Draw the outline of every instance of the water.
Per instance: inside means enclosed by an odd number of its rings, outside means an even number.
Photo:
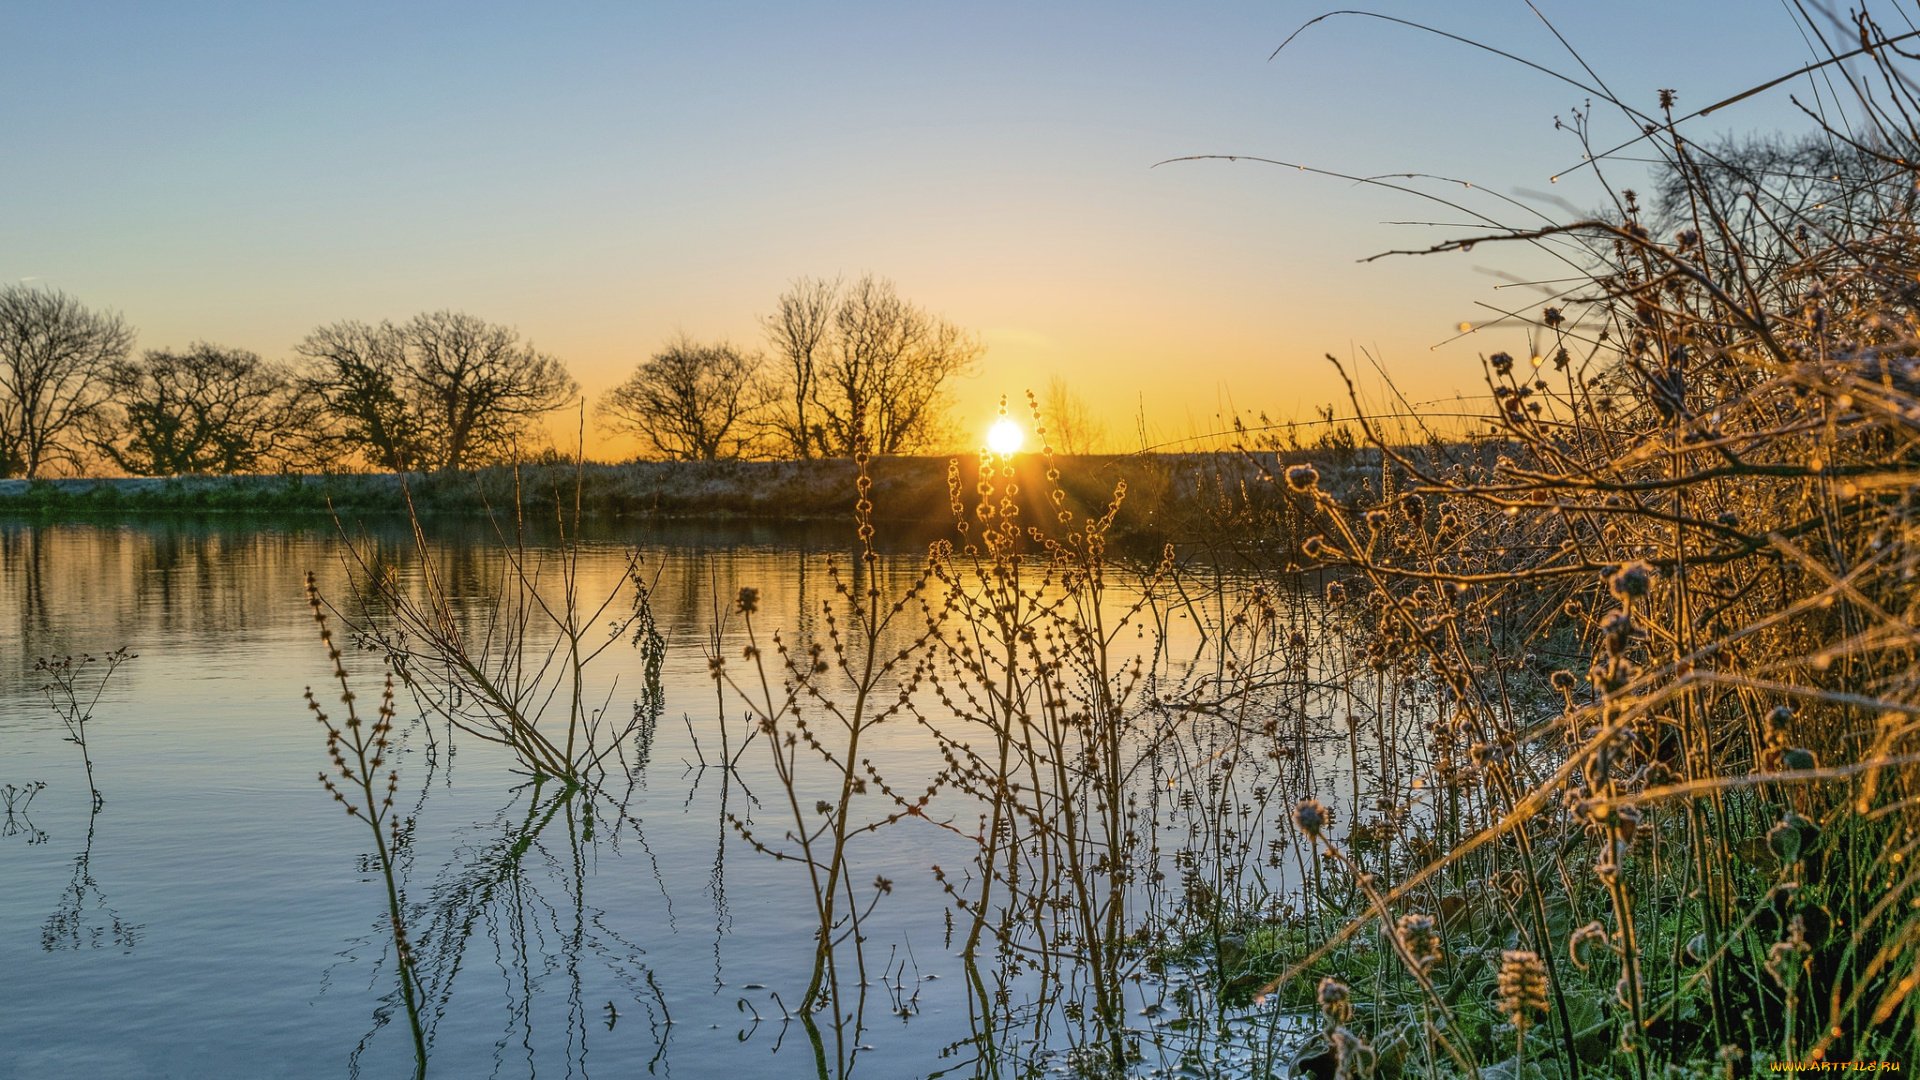
[[[0,861],[0,1078],[411,1075],[414,1053],[399,998],[381,876],[368,833],[321,789],[325,736],[301,702],[307,685],[324,694],[329,668],[301,589],[309,569],[336,604],[352,598],[340,534],[308,525],[0,523],[0,786],[15,789]],[[399,803],[409,823],[400,863],[428,1006],[429,1076],[818,1076],[815,1044],[796,1014],[813,966],[815,913],[805,868],[755,851],[741,830],[776,846],[793,821],[761,745],[748,746],[737,771],[726,771],[709,652],[715,647],[743,675],[741,623],[729,610],[740,585],[760,589],[760,634],[781,627],[791,643],[825,633],[813,611],[830,590],[825,564],[851,536],[748,528],[591,536],[583,546],[585,593],[612,588],[637,550],[665,645],[665,708],[648,740],[646,768],[594,795],[531,779],[502,748],[451,732],[402,700]],[[815,1018],[827,1070],[874,1077],[974,1075],[976,1030],[953,928],[967,923],[930,868],[941,863],[959,881],[973,854],[979,804],[945,793],[924,814],[855,837],[846,881],[860,909],[866,987]],[[112,674],[85,730],[99,804],[90,793],[82,753],[43,696],[33,660],[125,648],[138,655]],[[875,728],[862,756],[909,800],[944,766],[937,744],[905,715]],[[457,596],[479,597],[503,565],[500,542],[486,527],[459,522],[432,530],[435,548]],[[644,682],[640,651],[619,640],[593,664],[594,694],[623,716]],[[407,575],[419,572],[404,529],[377,525],[355,538]],[[380,684],[380,656],[352,650],[346,659],[365,708]],[[1192,634],[1189,610],[1164,609],[1138,648]],[[907,581],[925,558],[908,542],[878,562],[881,578]],[[1131,1019],[1168,991],[1148,979],[1122,988]],[[1008,969],[1009,994],[1038,996],[1050,974]],[[889,652],[917,634],[912,611],[887,637]],[[804,777],[795,798],[838,795]],[[81,665],[81,686],[96,684],[106,662]],[[1194,663],[1149,655],[1155,672]]]

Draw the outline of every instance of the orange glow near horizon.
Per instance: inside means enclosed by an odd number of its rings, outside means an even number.
[[[601,425],[591,406],[677,335],[774,356],[763,321],[796,277],[892,279],[902,298],[969,331],[986,352],[945,387],[939,454],[977,449],[1002,393],[1062,386],[1083,425],[1046,422],[1052,442],[1086,452],[1203,449],[1234,440],[1235,423],[1313,431],[1318,409],[1458,413],[1485,407],[1481,355],[1537,351],[1531,329],[1568,270],[1558,249],[1501,244],[1419,258],[1372,258],[1544,214],[1587,214],[1641,174],[1573,169],[1583,146],[1553,119],[1573,101],[1556,77],[1522,64],[1487,64],[1462,81],[1457,46],[1353,21],[1324,23],[1269,61],[1296,23],[1283,4],[1133,5],[1091,37],[1077,12],[1047,5],[587,5],[558,18],[539,6],[482,2],[454,27],[425,7],[271,4],[238,21],[214,5],[124,5],[106,37],[84,6],[26,5],[9,14],[10,63],[0,73],[31,168],[0,169],[0,194],[32,210],[0,225],[0,279],[63,291],[134,326],[140,351],[211,342],[285,362],[316,327],[454,309],[508,327],[567,364],[587,403],[543,417],[529,443],[618,462],[658,451]],[[1513,51],[1591,41],[1587,59],[1624,87],[1670,86],[1696,106],[1805,63],[1792,13],[1729,20],[1722,4],[1561,5],[1552,32],[1500,6],[1387,1],[1410,19],[1445,6],[1449,31]],[[1783,90],[1746,98],[1725,131],[1799,130],[1806,120]],[[1589,137],[1639,139],[1639,123],[1623,114]],[[1653,19],[1667,33],[1623,39],[1618,24]],[[1431,223],[1435,197],[1468,213],[1455,224]],[[1339,180],[1393,174],[1409,184]]]

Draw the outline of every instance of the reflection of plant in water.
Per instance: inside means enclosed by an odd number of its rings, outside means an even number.
[[[1127,859],[1122,733],[1124,702],[1140,681],[1141,669],[1113,670],[1104,608],[1104,533],[1125,494],[1117,489],[1109,511],[1063,543],[1050,542],[1032,558],[1026,551],[1012,463],[984,456],[980,464],[979,541],[937,551],[933,566],[948,594],[932,624],[937,644],[931,681],[943,710],[919,717],[953,766],[956,787],[984,803],[973,891],[945,882],[971,920],[962,950],[980,1033],[981,1069],[997,1072],[1001,1040],[995,1020],[1011,980],[1025,967],[1050,985],[1072,981],[1075,958],[1094,971],[1092,1020],[1107,1036],[1104,1057],[1121,1062],[1130,1055],[1121,1041],[1117,927],[1126,925]],[[980,968],[982,941],[989,933],[1000,947],[996,985],[990,988]],[[1087,1016],[1084,999],[1064,985],[1057,999],[1075,1022]],[[983,728],[988,737],[983,751],[975,751],[965,727]],[[1038,939],[1014,947],[1022,923],[1040,928]],[[949,472],[953,503],[964,507],[957,472]],[[971,526],[962,514],[958,524],[965,539]],[[1058,509],[1063,524],[1072,512]]]
[[[964,881],[936,867],[935,873],[968,920],[962,947],[976,1029],[977,1070],[987,1076],[1032,1067],[1021,1042],[1044,1047],[1051,1023],[1065,1019],[1075,1067],[1098,1072],[1124,1069],[1138,1054],[1136,1035],[1127,1030],[1124,988],[1138,961],[1136,899],[1152,896],[1143,861],[1159,852],[1151,836],[1158,796],[1156,764],[1178,733],[1198,725],[1152,722],[1174,712],[1141,695],[1156,685],[1143,657],[1127,658],[1118,651],[1126,637],[1143,639],[1142,650],[1156,655],[1164,644],[1159,630],[1146,640],[1148,609],[1175,571],[1169,549],[1130,602],[1114,599],[1105,544],[1126,489],[1119,484],[1105,513],[1076,525],[1057,486],[1045,492],[1059,531],[1024,525],[1014,462],[983,456],[971,516],[955,465],[948,478],[963,545],[937,547],[932,566],[946,593],[942,604],[928,613],[934,649],[929,680],[940,707],[915,712],[946,755],[954,787],[982,805],[976,855]],[[1041,993],[1016,1003],[1013,984],[1028,974],[1039,979]],[[1053,482],[1050,447],[1042,445],[1042,463]]]
[[[395,851],[399,842],[400,819],[393,805],[399,782],[397,770],[389,768],[383,786],[379,774],[393,748],[390,739],[393,727],[393,680],[389,673],[374,721],[369,725],[359,716],[340,650],[334,643],[313,574],[307,575],[306,589],[309,606],[334,670],[347,716],[343,725],[337,726],[321,708],[310,687],[306,691],[307,706],[327,733],[327,748],[335,776],[321,771],[318,779],[349,814],[365,823],[374,839],[376,856],[385,883],[389,921],[402,995],[414,1044],[416,1077],[425,1077],[427,1050],[421,1019],[414,958],[406,930],[404,899],[395,864]]]
[[[91,872],[91,852],[99,810],[95,808],[90,814],[83,850],[75,856],[69,883],[58,905],[42,927],[41,941],[43,949],[50,951],[113,946],[129,950],[137,943],[145,924],[128,924],[105,900]],[[99,913],[90,917],[89,910]]]
[[[34,826],[27,812],[35,796],[47,786],[43,781],[31,781],[19,786],[11,784],[0,786],[0,802],[4,803],[5,822],[0,822],[0,837],[9,837],[25,833],[29,844],[41,843],[47,839],[47,834]]]
[[[449,566],[430,549],[416,518],[413,545],[422,571],[417,589],[369,544],[349,552],[362,616],[358,630],[426,709],[462,732],[507,747],[534,776],[525,820],[507,821],[499,841],[460,854],[424,904],[409,904],[400,890],[408,834],[392,810],[398,779],[389,772],[385,795],[375,801],[373,787],[390,748],[392,677],[383,700],[378,733],[365,744],[366,761],[335,761],[342,776],[363,788],[364,817],[386,823],[375,858],[389,883],[390,918],[401,963],[401,988],[422,1066],[474,936],[483,933],[495,943],[497,965],[514,988],[502,1050],[513,1040],[532,1048],[535,1003],[550,972],[566,972],[566,1045],[584,1056],[588,1018],[578,964],[584,955],[600,954],[656,1024],[664,1053],[665,1002],[634,946],[618,937],[585,902],[585,877],[602,801],[616,826],[633,821],[601,789],[610,764],[633,780],[646,768],[665,698],[660,676],[666,647],[649,605],[652,584],[638,573],[638,557],[629,554],[620,583],[595,604],[585,603],[576,507],[571,520],[561,518],[559,552],[544,554],[528,546],[522,521],[502,544],[499,587],[473,604],[461,592],[459,566]],[[642,685],[630,722],[609,724],[607,708],[588,698],[587,669],[603,650],[629,632],[642,657]],[[566,894],[558,904],[545,899],[528,860],[545,865]],[[615,618],[604,642],[589,637],[631,586],[632,612]],[[559,823],[565,823],[566,847],[547,846]],[[336,752],[350,741],[330,728],[330,745]],[[565,711],[561,724],[542,723],[543,717]],[[309,577],[310,600],[326,625]]]
[[[931,868],[949,897],[948,942],[964,965],[974,1037],[942,1054],[980,1076],[1022,1075],[1060,1065],[1091,1075],[1121,1074],[1152,1053],[1173,1064],[1218,1052],[1215,1027],[1237,1020],[1255,982],[1234,971],[1240,1005],[1230,1007],[1218,988],[1156,960],[1155,944],[1233,937],[1248,912],[1279,911],[1279,898],[1302,857],[1284,863],[1285,833],[1271,811],[1318,782],[1309,763],[1325,736],[1316,722],[1336,696],[1304,634],[1319,611],[1314,603],[1277,604],[1269,590],[1250,584],[1236,600],[1221,581],[1190,582],[1169,550],[1135,579],[1107,556],[1108,537],[1126,490],[1121,485],[1104,511],[1076,523],[1043,448],[1041,498],[1021,498],[1015,462],[986,456],[972,501],[954,465],[948,474],[961,540],[934,546],[926,574],[887,597],[868,544],[858,586],[831,572],[840,599],[824,607],[824,638],[804,651],[775,636],[782,668],[778,685],[761,661],[756,590],[743,589],[737,602],[757,685],[743,691],[716,646],[711,662],[717,681],[750,709],[754,739],[764,736],[791,822],[781,843],[734,825],[760,852],[807,866],[815,899],[815,986],[799,1016],[813,1035],[813,1013],[833,1006],[836,1039],[860,1034],[860,999],[842,1001],[836,972],[849,963],[869,982],[859,942],[873,905],[847,902],[858,873],[850,838],[917,818],[974,847],[966,870]],[[906,797],[887,785],[861,747],[868,728],[892,715],[911,715],[947,761],[922,794]],[[1132,1025],[1128,993],[1148,977],[1185,985],[1181,1016],[1160,1030]],[[919,1010],[897,951],[880,973],[894,1012],[905,1020]],[[977,830],[927,819],[929,801],[944,791],[970,799]],[[879,636],[893,616],[918,599],[925,617],[917,638],[889,644]],[[1179,660],[1168,653],[1175,608],[1196,627],[1195,656]],[[1242,1063],[1277,1062],[1285,1033],[1269,1025],[1262,1045],[1239,1048]],[[815,1035],[819,1074],[846,1076],[854,1055],[841,1052],[831,1067]],[[885,809],[861,814],[854,801],[873,791]],[[1024,524],[1037,504],[1062,527]],[[849,613],[859,634],[845,634],[837,621]],[[1358,736],[1345,741],[1359,770]]]
[[[622,1014],[618,1007],[593,1010],[585,999],[580,963],[597,956],[646,1013],[659,1041],[655,1061],[664,1051],[671,1018],[650,970],[637,959],[645,951],[606,926],[603,912],[586,903],[585,891],[592,846],[599,826],[593,797],[585,788],[536,780],[520,789],[527,797],[524,813],[503,810],[495,822],[498,832],[481,845],[461,848],[432,888],[431,897],[417,912],[420,939],[415,961],[426,1007],[429,1041],[437,1020],[447,1012],[476,936],[493,943],[493,962],[510,989],[505,1032],[495,1045],[496,1065],[510,1043],[533,1051],[536,1034],[536,1002],[547,999],[548,980],[557,974],[563,982],[557,997],[565,1003],[563,1042],[573,1063],[583,1067],[591,1024],[604,1021],[609,1030]]]
[[[631,772],[643,772],[649,763],[655,730],[665,707],[665,694],[661,679],[667,644],[658,628],[650,603],[653,584],[643,579],[637,568],[637,558],[629,561],[631,579],[635,590],[631,642],[640,651],[642,664],[642,688],[633,705],[634,760],[630,764]]]
[[[123,647],[99,658],[84,653],[81,657],[39,658],[33,670],[47,679],[40,690],[67,730],[67,739],[81,749],[88,783],[96,811],[104,802],[95,782],[93,764],[87,742],[86,724],[112,676],[119,667],[136,657]],[[86,678],[93,670],[92,665],[102,662],[106,665],[94,681]]]

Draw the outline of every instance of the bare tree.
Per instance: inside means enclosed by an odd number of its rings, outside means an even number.
[[[863,447],[871,452],[888,454],[937,445],[951,433],[945,429],[949,381],[973,372],[985,348],[971,334],[899,297],[892,282],[866,275],[846,290],[835,310],[833,332],[819,367],[811,400],[820,416],[820,442],[830,453],[851,454]]]
[[[1879,217],[1913,212],[1915,195],[1909,171],[1886,160],[1896,152],[1873,141],[1851,145],[1819,132],[1798,136],[1723,137],[1713,145],[1688,145],[1685,157],[1664,160],[1652,170],[1649,224],[1662,236],[1690,227],[1697,229],[1724,226],[1740,241],[1748,256],[1793,262],[1801,257],[1777,222],[1784,220],[1825,235],[1839,235],[1852,225]]]
[[[435,449],[439,468],[458,469],[480,461],[499,460],[512,455],[532,420],[573,400],[578,388],[561,361],[522,342],[516,330],[446,310],[417,316],[401,329],[407,354],[406,393]]]
[[[785,392],[779,407],[773,410],[767,424],[790,456],[809,459],[820,444],[820,429],[809,416],[809,402],[814,392],[820,362],[833,332],[841,281],[804,277],[792,281],[789,291],[779,296],[774,313],[759,320],[776,355],[784,362]]]
[[[1094,413],[1083,398],[1074,392],[1062,375],[1050,375],[1041,403],[1041,413],[1049,441],[1056,450],[1067,455],[1095,454],[1105,447],[1108,435],[1106,426]]]
[[[701,345],[682,335],[638,366],[625,382],[604,393],[595,409],[607,427],[646,438],[659,452],[674,460],[712,460],[738,457],[748,450],[752,440],[747,421],[760,396],[758,372],[764,360],[757,354],[745,353],[724,342],[716,345]]]
[[[325,402],[338,443],[356,448],[370,463],[387,468],[455,469],[511,457],[536,418],[571,401],[578,389],[561,361],[522,342],[517,331],[461,313],[442,311],[420,315],[402,325],[342,322],[318,329],[295,349],[312,363],[304,381]]]
[[[359,456],[371,467],[400,471],[425,465],[431,457],[429,443],[419,419],[401,393],[407,384],[407,361],[404,337],[390,322],[375,326],[355,321],[345,321],[318,328],[294,348],[309,363],[300,385],[320,405],[322,421],[316,434],[321,442],[334,448],[334,459]]]
[[[263,465],[289,462],[302,425],[292,375],[283,365],[266,362],[250,351],[197,343],[182,352],[149,349],[138,359],[113,363],[105,380],[110,399],[97,414],[92,445],[122,469],[136,475],[228,474],[258,471]]]
[[[85,444],[85,426],[101,403],[104,379],[112,365],[126,357],[135,334],[117,314],[92,312],[64,293],[11,284],[0,288],[0,475],[38,476],[49,466],[63,463],[77,471]]]

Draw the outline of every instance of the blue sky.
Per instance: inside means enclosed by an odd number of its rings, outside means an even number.
[[[1438,398],[1477,379],[1476,353],[1506,345],[1489,332],[1434,351],[1455,324],[1515,298],[1488,272],[1535,273],[1539,261],[1517,250],[1357,264],[1381,248],[1425,245],[1451,230],[1391,222],[1446,220],[1452,212],[1388,191],[1246,162],[1153,163],[1198,152],[1264,155],[1355,174],[1419,171],[1468,179],[1494,193],[1541,189],[1579,160],[1579,146],[1554,123],[1584,103],[1582,91],[1481,51],[1382,21],[1345,16],[1316,25],[1270,62],[1274,46],[1324,6],[1286,3],[1077,4],[10,4],[0,72],[0,280],[30,279],[126,314],[148,348],[206,339],[282,356],[313,326],[343,318],[375,320],[449,306],[513,325],[567,360],[590,392],[610,384],[672,333],[756,342],[755,317],[795,275],[881,273],[908,296],[982,333],[990,348],[984,373],[961,388],[962,411],[984,423],[996,398],[1063,375],[1128,433],[1140,404],[1161,435],[1207,428],[1224,401],[1286,415],[1334,398],[1339,388],[1321,354],[1374,346],[1412,397]],[[1807,62],[1810,48],[1782,3],[1536,3],[1614,91],[1646,109],[1663,86],[1694,108]],[[1383,2],[1375,10],[1429,23],[1588,79],[1526,3]],[[1694,135],[1806,128],[1786,96],[1812,91],[1805,79],[1714,117]],[[1599,196],[1584,172],[1553,188],[1581,207]],[[1599,105],[1600,142],[1628,132],[1626,121]]]

